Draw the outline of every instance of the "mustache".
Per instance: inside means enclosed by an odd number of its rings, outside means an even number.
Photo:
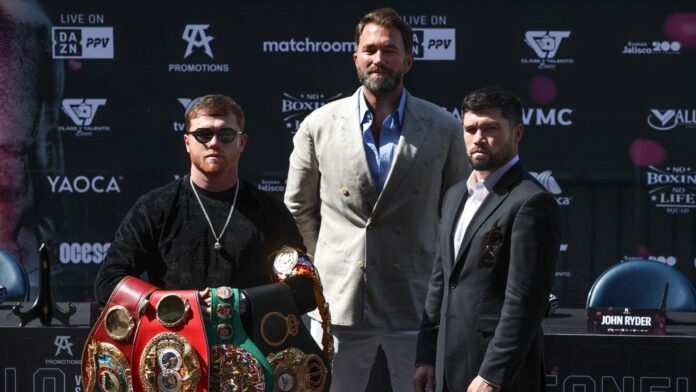
[[[469,150],[469,155],[471,155],[477,152],[481,152],[489,154],[491,154],[491,150],[488,148],[481,146],[477,146],[472,148]]]
[[[395,72],[391,69],[386,66],[381,64],[379,65],[373,65],[366,69],[365,73],[368,74],[373,73],[378,71],[382,73],[385,73],[391,76]]]

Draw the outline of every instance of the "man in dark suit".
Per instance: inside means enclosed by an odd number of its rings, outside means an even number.
[[[448,192],[443,203],[439,230],[438,257],[434,265],[418,340],[417,367],[412,383],[416,391],[545,391],[541,324],[553,281],[560,240],[560,226],[558,206],[553,198],[519,163],[518,146],[523,134],[521,103],[517,97],[499,88],[485,88],[469,94],[463,101],[462,108],[465,146],[473,171],[468,180],[456,184]]]

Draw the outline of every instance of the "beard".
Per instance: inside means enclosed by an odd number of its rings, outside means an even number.
[[[492,171],[502,166],[515,156],[515,152],[512,143],[512,138],[509,143],[502,149],[496,153],[494,153],[487,147],[479,147],[479,149],[484,149],[487,154],[474,159],[470,153],[468,157],[471,168],[477,171]]]
[[[223,174],[230,171],[231,168],[233,167],[232,160],[227,157],[223,158],[219,158],[214,161],[207,159],[202,155],[198,154],[191,154],[190,157],[192,164],[201,172],[208,176],[212,177]]]
[[[364,72],[357,68],[357,72],[360,83],[369,91],[376,96],[384,96],[393,92],[400,84],[403,78],[403,72],[399,70],[395,71],[383,65],[369,67]],[[370,73],[378,70],[387,74],[384,75],[372,74]]]

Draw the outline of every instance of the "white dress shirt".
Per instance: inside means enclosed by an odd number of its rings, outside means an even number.
[[[454,248],[454,259],[455,261],[467,228],[473,217],[486,197],[505,173],[515,164],[519,161],[519,156],[515,155],[512,159],[502,166],[494,170],[485,178],[476,182],[475,172],[472,171],[467,181],[468,195],[466,202],[458,221],[453,240]]]

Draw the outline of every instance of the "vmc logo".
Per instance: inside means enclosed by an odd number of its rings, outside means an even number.
[[[210,26],[208,25],[188,24],[185,28],[182,38],[189,43],[188,44],[184,57],[185,59],[193,53],[193,48],[203,48],[205,53],[211,58],[214,58],[210,44],[214,37],[206,35],[206,29]]]
[[[552,69],[561,64],[573,64],[574,60],[570,58],[556,58],[557,53],[563,40],[571,35],[571,31],[562,31],[530,30],[525,33],[525,43],[533,50],[537,57],[536,59],[521,59],[522,64],[538,64],[538,69]]]
[[[567,108],[550,108],[546,109],[540,108],[525,108],[523,111],[523,121],[524,125],[547,126],[569,126],[573,125],[573,121],[571,117],[573,113],[573,109]]]

